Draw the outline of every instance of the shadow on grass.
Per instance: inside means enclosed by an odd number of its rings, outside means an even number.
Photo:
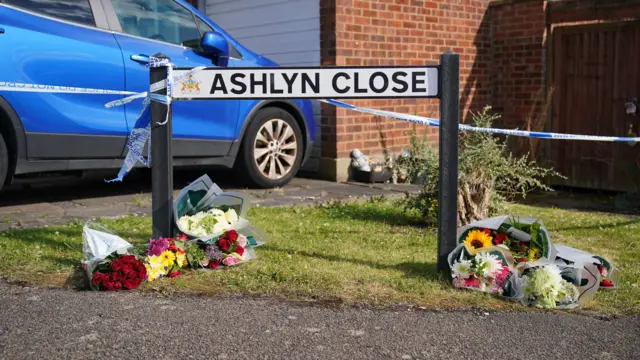
[[[632,220],[597,225],[599,224],[587,226],[572,226],[556,228],[552,230],[559,231],[583,230],[591,230],[610,229],[614,229],[624,227],[630,225],[636,224],[640,224],[640,218]]]
[[[377,222],[395,226],[411,226],[424,228],[428,226],[417,216],[410,215],[405,212],[402,204],[396,201],[390,205],[375,200],[371,200],[364,203],[342,203],[338,202],[327,205],[325,209],[328,216],[334,219],[343,219],[348,218],[356,220],[371,222]]]
[[[377,262],[355,259],[346,258],[333,255],[327,255],[315,252],[311,253],[304,251],[295,251],[296,255],[301,255],[307,257],[326,260],[332,262],[341,262],[370,267],[375,269],[388,270],[398,270],[404,272],[407,277],[412,277],[435,281],[446,281],[441,275],[437,273],[437,268],[435,263],[405,262],[393,265],[379,263]],[[270,245],[266,245],[260,249],[271,252],[286,253],[292,253],[295,252],[289,249],[285,249]]]
[[[601,212],[615,214],[621,214],[640,215],[640,206],[639,195],[609,192],[587,189],[581,189],[558,187],[555,192],[549,193],[534,193],[530,194],[524,199],[518,199],[513,202],[523,205],[535,206],[545,208],[556,208],[564,210],[571,210]]]

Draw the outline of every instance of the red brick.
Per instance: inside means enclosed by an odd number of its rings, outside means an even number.
[[[488,7],[489,0],[467,0],[456,2],[445,0],[321,0],[321,63],[343,65],[411,65],[438,64],[441,52],[451,49],[459,53],[461,69],[461,113],[468,117],[468,110],[478,110],[488,104],[501,109],[503,116],[518,122],[530,109],[529,102],[544,83],[544,30],[545,22],[543,1],[516,2]],[[342,109],[332,109],[323,106],[322,127],[322,156],[347,156],[352,149],[357,147],[371,155],[381,152],[380,135],[381,130],[390,149],[400,150],[408,144],[411,123],[356,113]],[[395,99],[391,100],[350,101],[362,106],[432,117],[438,117],[438,100]],[[428,134],[428,140],[437,143],[438,129],[417,125],[418,132]]]

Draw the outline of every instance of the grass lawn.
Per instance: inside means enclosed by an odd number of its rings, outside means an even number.
[[[259,258],[239,267],[216,271],[187,271],[180,278],[157,280],[142,287],[144,292],[152,289],[168,292],[192,292],[211,295],[226,294],[257,294],[302,299],[328,300],[348,303],[357,302],[380,305],[391,304],[407,304],[440,309],[477,307],[496,309],[524,309],[519,303],[501,300],[486,294],[454,289],[436,274],[436,230],[413,225],[416,221],[404,214],[395,203],[374,201],[368,203],[289,208],[252,208],[249,214],[250,221],[271,235],[270,242],[257,250]],[[511,204],[511,214],[536,216],[541,218],[549,229],[554,242],[569,245],[607,257],[621,270],[621,288],[616,291],[600,291],[585,308],[608,314],[640,314],[640,216],[628,216],[554,209]],[[82,257],[82,223],[62,227],[11,231],[0,234],[0,276],[43,286],[77,286],[79,261]],[[150,218],[133,217],[101,222],[129,241],[136,243],[145,242],[150,235]]]

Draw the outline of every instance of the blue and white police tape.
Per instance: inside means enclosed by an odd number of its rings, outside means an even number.
[[[151,57],[147,67],[167,67],[167,78],[150,85],[149,91],[138,93],[127,91],[97,89],[65,86],[30,84],[10,82],[0,82],[0,91],[28,92],[67,93],[110,95],[128,95],[130,96],[104,104],[107,108],[125,105],[137,99],[143,98],[142,108],[136,118],[134,127],[130,134],[126,145],[128,152],[121,169],[116,178],[107,182],[122,181],[139,160],[144,166],[151,167],[151,132],[150,101],[156,101],[167,105],[171,104],[174,84],[183,80],[197,72],[207,68],[203,66],[194,68],[178,77],[173,76],[173,64],[167,59],[160,59]],[[635,143],[640,142],[640,137],[621,137],[582,135],[488,128],[476,127],[464,124],[459,124],[459,129],[463,131],[472,131],[545,139],[581,140],[588,141],[620,142]],[[321,101],[339,107],[368,114],[377,115],[430,126],[440,126],[440,121],[437,119],[383,110],[365,108],[331,99]],[[146,159],[142,153],[147,140],[149,144]],[[153,92],[167,88],[167,95],[154,94]],[[168,122],[168,112],[167,118],[157,125],[163,125]]]
[[[147,65],[149,68],[156,67],[167,67],[167,72],[166,79],[160,81],[150,85],[149,92],[141,93],[108,103],[104,106],[109,107],[121,106],[128,103],[138,98],[145,98],[142,109],[136,119],[136,124],[130,135],[126,145],[128,152],[116,179],[106,181],[108,182],[122,181],[124,177],[128,174],[138,161],[147,167],[151,167],[151,115],[149,109],[151,101],[157,101],[170,106],[172,98],[173,85],[178,82],[205,68],[204,66],[194,68],[181,76],[174,78],[173,73],[173,66],[168,59],[157,59],[152,57]],[[166,95],[152,94],[155,92],[164,88],[168,89]],[[147,159],[142,155],[145,144],[149,142],[147,150]],[[166,125],[168,121],[169,111],[167,111],[167,116],[163,122],[156,124],[160,126]]]
[[[464,124],[459,124],[459,129],[465,131],[472,131],[507,135],[514,136],[548,139],[580,140],[587,141],[614,142],[622,142],[633,143],[640,142],[640,137],[623,137],[601,136],[556,133],[529,131],[477,127]],[[392,118],[400,120],[438,127],[440,123],[439,119],[430,118],[414,115],[405,114],[389,111],[365,108],[335,100],[321,100],[321,101],[335,106],[360,112]]]

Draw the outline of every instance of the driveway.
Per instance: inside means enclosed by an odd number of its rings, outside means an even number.
[[[0,232],[12,227],[26,228],[64,224],[76,219],[84,220],[102,217],[115,217],[133,214],[151,215],[151,179],[149,173],[141,171],[126,177],[123,183],[106,183],[102,178],[96,177],[90,179],[74,180],[59,183],[35,185],[27,187],[17,186],[3,190],[0,196]],[[230,172],[214,172],[208,176],[224,190],[245,192],[251,196],[253,206],[282,206],[320,203],[330,200],[352,200],[365,199],[375,196],[384,196],[388,198],[402,197],[407,192],[415,192],[419,188],[414,185],[404,185],[349,183],[338,183],[297,177],[288,185],[280,189],[266,190],[256,190],[239,187]],[[174,175],[175,194],[192,181],[204,174],[197,171],[176,171]]]

